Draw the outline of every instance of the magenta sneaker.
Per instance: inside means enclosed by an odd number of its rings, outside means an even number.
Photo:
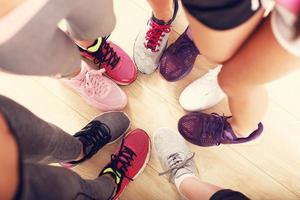
[[[249,142],[258,138],[261,134],[263,130],[262,122],[258,124],[258,128],[247,137],[245,138],[240,138],[235,135],[229,122],[227,120],[231,117],[221,116],[215,113],[209,114],[198,112],[193,112],[184,116],[179,120],[178,125],[178,129],[181,135],[188,141],[196,145],[205,147],[209,146],[213,146],[223,144],[236,144]]]
[[[187,28],[184,33],[182,33],[178,39],[165,50],[160,60],[159,65],[159,69],[160,73],[166,80],[171,82],[180,80],[181,79],[188,75],[191,71],[195,62],[196,58],[200,53],[194,43],[190,38],[187,33],[187,32],[189,28]]]
[[[107,41],[109,36],[97,39],[94,44],[87,48],[86,50],[78,46],[81,55],[86,58],[93,62],[101,69],[101,68],[105,69],[105,74],[110,78],[120,85],[128,85],[135,81],[137,77],[137,69],[135,65],[132,60],[127,53],[118,46],[110,41]]]
[[[88,69],[86,62],[85,64],[83,61],[81,72],[77,76],[70,79],[65,79],[64,81],[81,95],[89,105],[93,106],[103,111],[120,110],[126,106],[127,102],[127,97],[125,93],[121,89],[118,85],[108,78],[103,75],[105,69],[97,70]]]

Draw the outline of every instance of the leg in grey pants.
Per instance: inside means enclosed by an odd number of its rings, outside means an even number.
[[[21,159],[20,163],[21,167],[20,188],[20,199],[29,200],[60,200],[83,199],[93,199],[106,200],[111,196],[114,190],[114,184],[112,180],[106,177],[100,177],[94,180],[84,180],[73,171],[59,167],[48,166],[44,163],[47,163],[74,160],[78,157],[80,153],[81,143],[73,137],[54,125],[44,121],[39,118],[25,108],[13,101],[0,95],[0,113],[3,114],[7,122],[19,145],[20,155]]]
[[[109,35],[115,27],[115,17],[113,9],[113,0],[40,0],[40,2],[36,0],[27,0],[19,8],[14,10],[11,14],[16,14],[22,13],[22,17],[29,20],[23,20],[18,17],[13,18],[15,21],[10,22],[9,25],[18,30],[13,36],[9,38],[3,43],[0,42],[0,69],[17,74],[47,76],[68,76],[79,71],[81,64],[79,51],[72,39],[83,40],[92,40]],[[58,28],[58,24],[62,19],[66,19],[70,37]],[[0,32],[4,31],[0,27]],[[1,27],[4,29],[9,27]]]

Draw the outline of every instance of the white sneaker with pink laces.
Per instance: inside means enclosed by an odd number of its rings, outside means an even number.
[[[82,62],[82,66],[81,71],[78,75],[70,79],[65,79],[64,82],[65,82],[82,96],[88,104],[93,106],[103,111],[120,110],[126,106],[127,102],[127,97],[123,90],[115,83],[111,80],[103,75],[105,71],[104,69],[98,70],[89,69],[86,63]]]
[[[178,1],[174,0],[174,12],[172,17],[169,22],[165,22],[155,18],[154,16],[151,17],[146,26],[144,26],[137,36],[135,43],[134,42],[133,57],[134,61],[137,67],[140,72],[146,74],[150,74],[154,72],[158,67],[159,62],[162,55],[164,51],[167,46],[168,39],[172,28],[172,24],[176,17],[178,10]]]

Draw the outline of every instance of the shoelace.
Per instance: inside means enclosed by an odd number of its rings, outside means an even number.
[[[107,40],[109,36],[105,36],[107,37],[102,38],[102,42],[100,47],[97,52],[92,53],[95,58],[94,61],[95,64],[106,64],[111,67],[112,71],[114,69],[119,62],[120,60],[120,58],[114,50],[107,41]]]
[[[187,154],[185,158],[182,158],[179,153],[175,153],[173,154],[172,154],[167,158],[168,164],[170,168],[167,170],[163,172],[159,173],[159,177],[160,176],[167,174],[170,174],[169,179],[169,181],[173,180],[173,179],[176,175],[176,174],[180,169],[185,168],[191,165],[191,162],[195,155],[195,153],[191,153]],[[188,168],[187,170],[189,170]]]
[[[106,92],[107,90],[107,84],[105,80],[104,79],[103,74],[105,71],[105,69],[101,69],[99,70],[93,70],[89,71],[85,74],[85,78],[81,81],[83,81],[82,85],[86,88],[86,90],[90,96],[100,95],[100,96]]]
[[[137,156],[136,155],[131,149],[124,145],[124,140],[123,138],[119,153],[116,156],[115,154],[111,155],[111,160],[112,160],[111,164],[113,169],[117,170],[122,175],[132,181],[133,181],[133,179],[125,175],[128,170],[128,167],[132,166],[131,162],[135,159],[133,158]],[[122,178],[117,173],[116,175],[120,178]]]
[[[150,49],[151,49],[152,52],[157,52],[160,50],[156,48],[160,46],[160,42],[162,41],[162,37],[164,37],[167,32],[168,34],[171,30],[171,25],[160,25],[152,21],[150,23],[151,28],[147,31],[145,39],[146,39],[146,43],[144,43],[145,48]]]
[[[211,134],[213,140],[216,141],[216,145],[220,145],[220,139],[222,136],[223,135],[218,133],[223,133],[225,128],[226,123],[228,118],[230,118],[231,117],[221,116],[216,113],[211,113],[212,116],[207,120],[204,121],[203,128],[202,132],[207,133],[208,131],[210,135]]]
[[[111,132],[109,127],[105,124],[98,121],[92,121],[80,131],[76,133],[75,137],[78,137],[81,142],[83,143],[84,149],[84,158],[80,160],[71,162],[69,163],[74,164],[79,163],[84,161],[90,158],[101,148],[110,141],[111,137]],[[87,149],[91,146],[92,146],[89,151]]]

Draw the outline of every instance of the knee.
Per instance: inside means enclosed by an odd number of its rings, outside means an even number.
[[[218,76],[218,82],[220,87],[227,96],[234,96],[238,91],[239,84],[235,82],[234,76],[230,76],[225,73],[224,72],[222,69]]]

